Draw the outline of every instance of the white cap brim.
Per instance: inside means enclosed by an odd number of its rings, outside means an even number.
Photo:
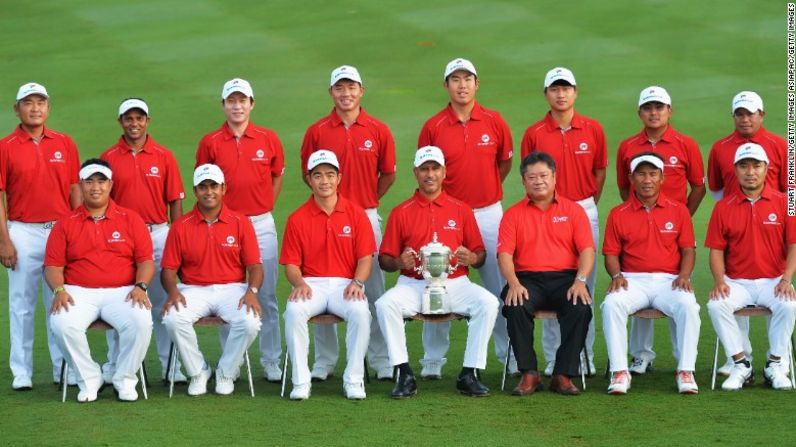
[[[36,83],[29,83],[22,85],[19,89],[16,97],[16,101],[19,101],[29,96],[34,95],[39,95],[47,99],[49,99],[48,93],[46,89],[43,85]]]
[[[250,98],[254,98],[253,88],[249,82],[243,79],[239,78],[235,78],[225,83],[223,88],[221,98],[225,100],[233,93],[237,92],[241,93]]]
[[[147,104],[141,99],[134,98],[132,99],[128,99],[122,102],[119,108],[118,112],[118,116],[121,117],[127,112],[132,109],[139,109],[143,111],[149,117],[149,112]]]
[[[447,64],[445,69],[444,74],[443,80],[447,80],[450,75],[457,71],[465,71],[470,73],[477,77],[478,76],[474,65],[471,61],[461,58],[456,58]]]
[[[734,163],[735,164],[745,159],[751,159],[767,163],[768,165],[769,161],[768,157],[762,146],[754,143],[745,143],[738,147],[735,154]]]
[[[339,170],[340,168],[339,162],[334,152],[325,149],[321,149],[312,153],[308,159],[307,168],[307,172],[312,171],[316,167],[322,164],[328,164],[335,167]]]
[[[548,88],[555,82],[561,80],[565,81],[572,86],[576,86],[576,81],[574,75],[571,70],[563,67],[556,67],[547,72],[544,83],[544,88]]]
[[[80,169],[79,174],[80,180],[85,180],[89,178],[93,175],[98,173],[104,175],[107,179],[112,179],[112,173],[111,169],[105,166],[98,164],[90,164]]]
[[[659,169],[664,170],[664,162],[660,158],[650,155],[642,155],[631,160],[630,168],[630,172],[633,173],[639,165],[643,163],[647,163],[652,165]]]
[[[332,71],[330,79],[330,86],[334,86],[338,82],[342,80],[348,80],[356,82],[360,84],[363,83],[360,75],[358,71],[355,67],[351,66],[344,65],[339,67]]]
[[[222,170],[217,165],[211,164],[203,164],[195,169],[193,177],[193,186],[195,187],[206,180],[210,180],[216,183],[221,184],[225,183],[225,178]]]
[[[445,166],[445,160],[444,155],[442,151],[439,147],[433,146],[425,146],[418,149],[415,156],[414,163],[414,167],[420,167],[424,163],[430,161],[436,162],[442,166]]]

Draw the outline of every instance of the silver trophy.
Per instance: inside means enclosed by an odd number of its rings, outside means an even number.
[[[457,266],[451,266],[450,263],[453,257],[452,249],[437,241],[437,232],[434,232],[433,241],[420,248],[419,258],[421,264],[414,269],[423,275],[427,282],[423,295],[421,307],[421,314],[443,314],[450,313],[450,307],[445,282],[448,275],[454,272]]]

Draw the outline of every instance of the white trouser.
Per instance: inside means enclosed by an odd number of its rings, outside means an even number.
[[[504,212],[500,201],[486,207],[473,210],[486,250],[486,257],[484,265],[478,269],[484,289],[488,290],[495,298],[499,297],[506,282],[499,270],[497,263],[496,251],[499,225]],[[424,349],[424,358],[421,363],[440,361],[444,359],[450,344],[449,334],[450,330],[450,322],[424,324],[422,337]],[[506,328],[506,320],[500,312],[503,303],[498,300],[499,307],[492,333],[496,355],[501,364],[505,362],[506,350],[508,343],[508,336]],[[455,250],[456,246],[450,248]]]
[[[345,382],[362,383],[364,376],[364,367],[363,363],[369,340],[371,317],[367,301],[344,299],[343,292],[352,279],[333,277],[325,278],[312,277],[304,279],[313,292],[309,300],[288,301],[284,314],[286,343],[292,366],[292,381],[295,386],[309,383],[311,379],[308,363],[309,337],[308,330],[308,320],[313,316],[325,313],[335,314],[347,322],[346,337],[347,364],[343,377]]]
[[[738,323],[734,317],[734,312],[746,306],[757,305],[769,308],[772,312],[768,329],[769,347],[769,354],[773,356],[788,359],[790,354],[789,341],[793,332],[796,318],[796,301],[790,301],[774,296],[775,287],[781,278],[741,279],[731,279],[725,276],[725,282],[730,288],[729,298],[709,300],[707,306],[714,328],[724,347],[726,353],[733,355],[744,352],[743,338]]]
[[[151,310],[158,357],[164,374],[168,367],[171,339],[162,321],[162,312],[167,296],[160,280],[161,270],[160,266],[169,228],[165,223],[152,228],[150,234],[153,245],[155,266],[156,266],[155,274],[148,288],[147,293],[152,306]],[[108,346],[108,365],[103,367],[114,372],[116,359],[118,355],[118,333],[114,330],[106,331]],[[178,360],[177,369],[180,365]]]
[[[42,284],[42,296],[45,309],[45,319],[47,330],[47,337],[52,366],[53,380],[58,382],[61,363],[63,357],[50,329],[50,318],[49,311],[53,297],[49,287],[42,281],[44,257],[46,242],[51,230],[51,225],[44,225],[40,223],[25,223],[17,221],[8,221],[8,229],[11,240],[17,251],[17,264],[13,270],[8,270],[9,302],[10,349],[9,364],[14,377],[18,376],[32,378],[33,368],[32,358],[35,324],[34,320],[39,288]]]
[[[583,207],[590,221],[595,248],[595,258],[594,265],[586,283],[592,298],[592,311],[594,303],[598,255],[596,247],[599,247],[599,222],[598,209],[593,197],[576,202]],[[545,359],[548,363],[555,361],[557,351],[561,341],[560,332],[560,327],[557,319],[545,319],[543,322],[543,335],[542,340]],[[595,339],[595,318],[592,318],[589,324],[585,347],[588,353],[589,359],[593,363],[594,351],[593,347]]]
[[[369,308],[372,315],[376,312],[375,303],[385,292],[384,272],[379,268],[377,253],[382,240],[381,218],[375,208],[365,209],[371,224],[376,241],[377,250],[373,257],[373,266],[369,277],[365,282],[365,293],[368,298]],[[334,369],[339,356],[339,346],[336,325],[318,325],[314,332],[315,364],[320,366],[330,371]],[[371,324],[370,339],[367,352],[368,361],[371,367],[377,370],[390,367],[386,343],[381,329],[378,324]]]
[[[118,390],[134,389],[138,381],[136,374],[146,354],[152,331],[152,318],[149,310],[125,300],[134,286],[127,286],[112,288],[88,288],[72,285],[64,285],[66,292],[72,296],[74,303],[68,310],[62,310],[57,314],[51,316],[51,329],[58,344],[77,376],[78,385],[81,390],[97,390],[102,384],[101,368],[92,359],[86,334],[86,330],[91,323],[100,318],[115,328],[119,335],[119,353],[113,380],[114,387]]]
[[[470,317],[468,332],[463,364],[464,367],[482,369],[486,367],[488,344],[499,308],[498,299],[484,288],[471,282],[466,276],[445,281],[452,312]],[[395,287],[386,292],[376,304],[378,320],[387,341],[391,365],[396,365],[408,362],[405,331],[403,319],[410,317],[420,312],[426,281],[400,276]]]
[[[271,212],[249,218],[255,230],[261,257],[264,274],[264,279],[258,294],[259,303],[262,309],[260,339],[260,362],[263,367],[267,364],[274,362],[278,364],[281,356],[281,336],[279,324],[278,305],[276,294],[276,285],[278,274],[278,243],[276,229]],[[229,326],[222,326],[219,333],[223,346],[229,330]]]
[[[217,366],[220,375],[229,378],[236,377],[243,360],[245,352],[255,339],[261,326],[261,321],[245,305],[239,308],[239,303],[247,288],[245,282],[205,286],[179,284],[179,289],[186,301],[186,305],[178,310],[171,308],[168,314],[163,317],[163,323],[181,355],[187,376],[193,377],[200,373],[206,363],[202,353],[199,349],[196,333],[193,326],[196,321],[205,316],[216,315],[225,321],[228,335],[223,345],[222,353]]]
[[[687,292],[679,289],[673,290],[671,285],[677,275],[665,273],[624,273],[628,284],[627,290],[621,289],[608,294],[601,306],[603,328],[606,341],[611,371],[624,371],[628,369],[627,354],[627,324],[628,316],[642,309],[651,307],[659,310],[675,321],[677,350],[681,354],[678,360],[677,371],[695,371],[695,366],[700,327],[699,305],[693,292]]]

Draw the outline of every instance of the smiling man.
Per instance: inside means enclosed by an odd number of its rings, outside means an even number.
[[[395,181],[396,166],[395,143],[389,128],[382,122],[366,112],[360,103],[365,91],[359,71],[353,66],[343,65],[332,70],[328,93],[334,104],[333,111],[307,128],[301,149],[301,166],[306,167],[310,154],[322,148],[335,152],[343,173],[338,192],[365,210],[371,223],[378,247],[382,240],[381,219],[378,213],[379,201]],[[320,325],[315,328],[315,361],[311,373],[314,380],[325,380],[332,372],[337,361],[339,352],[336,325]],[[367,358],[380,380],[391,380],[394,369],[390,366],[386,345],[379,324],[372,324]],[[372,268],[365,285],[371,313],[375,314],[374,304],[384,292],[384,274],[380,268]],[[308,180],[305,170],[303,180]]]
[[[265,379],[271,382],[280,382],[282,373],[279,364],[281,353],[281,340],[276,293],[278,270],[277,256],[278,248],[277,235],[272,210],[281,190],[284,168],[284,158],[282,145],[275,131],[258,126],[251,122],[250,115],[255,106],[253,89],[247,80],[236,78],[225,83],[222,89],[221,102],[226,120],[220,129],[208,134],[200,141],[196,155],[196,167],[210,163],[219,166],[225,175],[226,183],[225,202],[230,208],[247,216],[254,227],[263,264],[264,277],[263,286],[257,294],[263,311],[261,315],[263,322],[260,334],[260,359]],[[221,330],[222,340],[226,338],[226,327]]]
[[[576,113],[575,104],[578,94],[578,89],[574,75],[568,68],[556,67],[547,72],[544,81],[544,96],[550,107],[545,117],[527,128],[523,137],[521,149],[523,158],[532,152],[543,151],[551,156],[557,166],[557,194],[576,202],[584,208],[590,221],[592,235],[595,245],[599,240],[599,219],[597,205],[601,196],[606,175],[607,155],[605,135],[598,121]],[[547,364],[545,375],[551,375],[555,367],[556,351],[560,343],[560,330],[556,320],[543,320],[543,347]],[[596,373],[593,361],[593,347],[595,335],[594,324],[592,319],[586,341],[588,354],[588,374]],[[594,294],[597,270],[595,262],[587,281],[590,292]]]
[[[694,139],[675,130],[670,121],[673,112],[671,97],[663,87],[651,86],[641,91],[638,103],[638,114],[644,126],[641,132],[622,141],[619,146],[616,163],[617,183],[622,200],[628,200],[631,194],[632,179],[630,173],[630,161],[639,153],[652,152],[661,156],[664,161],[666,181],[661,184],[661,190],[667,198],[678,201],[687,207],[689,212],[693,217],[706,192],[703,159],[698,145]],[[653,350],[654,332],[654,321],[649,319],[633,319],[631,324],[630,351],[634,359],[629,369],[632,374],[644,374],[651,366],[656,354]],[[674,320],[669,318],[674,354],[676,358],[680,358],[679,347],[681,343],[674,337],[677,333]]]
[[[197,337],[193,325],[200,318],[210,315],[218,316],[227,323],[228,331],[215,374],[215,393],[229,396],[234,390],[234,381],[238,376],[245,352],[256,337],[261,325],[261,308],[256,296],[264,278],[259,251],[253,226],[246,217],[230,209],[223,201],[227,188],[224,174],[217,165],[206,164],[196,168],[193,177],[194,193],[198,199],[194,209],[175,222],[169,233],[163,255],[161,281],[169,299],[162,308],[164,325],[182,357],[186,371],[191,378],[188,394],[194,396],[205,394],[207,382],[211,375],[211,371],[198,347]],[[182,283],[177,285],[178,274]]]
[[[694,378],[700,324],[699,309],[690,279],[695,263],[695,242],[693,226],[688,210],[682,203],[671,199],[662,192],[665,175],[669,168],[663,157],[653,152],[640,152],[630,159],[628,178],[632,189],[630,197],[622,204],[612,209],[607,219],[603,249],[606,270],[612,279],[606,296],[601,306],[603,326],[610,363],[612,378],[607,391],[611,394],[626,394],[631,380],[627,363],[627,316],[645,308],[656,308],[668,316],[676,333],[676,350],[679,354],[676,379],[680,394],[695,394],[699,391]]]
[[[116,329],[119,335],[119,352],[115,372],[111,380],[120,401],[135,401],[138,397],[135,387],[138,381],[136,374],[146,354],[152,331],[151,305],[146,292],[155,270],[153,259],[152,243],[145,224],[137,213],[117,205],[109,196],[113,185],[111,168],[105,160],[89,159],[80,168],[80,185],[84,204],[71,214],[58,220],[47,242],[44,273],[47,282],[54,294],[51,310],[51,328],[54,336],[71,367],[75,369],[80,390],[77,399],[80,403],[97,400],[97,394],[103,384],[101,369],[91,358],[86,332],[89,325],[99,317]]]
[[[442,187],[446,175],[445,159],[440,148],[428,146],[417,150],[414,161],[414,172],[418,187],[413,196],[394,208],[389,217],[379,257],[380,265],[388,272],[400,270],[401,274],[395,287],[389,290],[376,304],[379,322],[385,334],[390,355],[390,362],[398,368],[399,376],[391,395],[394,398],[406,398],[416,393],[416,380],[409,364],[403,320],[420,312],[424,290],[428,283],[415,268],[420,261],[417,257],[422,247],[435,240],[449,248],[455,257],[450,262],[455,269],[445,280],[451,312],[469,317],[467,342],[462,369],[457,379],[456,388],[462,394],[478,397],[489,395],[489,389],[480,383],[475,371],[486,367],[488,343],[498,311],[498,299],[482,287],[471,282],[468,277],[469,266],[477,268],[484,263],[486,252],[472,210],[464,203],[447,195]]]
[[[172,222],[182,216],[182,201],[185,195],[179,168],[172,152],[157,143],[147,131],[151,120],[148,103],[139,98],[129,98],[122,101],[118,109],[117,117],[123,132],[117,143],[106,150],[100,157],[114,167],[114,186],[111,191],[111,197],[117,204],[137,212],[146,222],[153,244],[156,271],[147,293],[152,303],[152,315],[158,356],[164,381],[169,359],[170,339],[162,321],[162,308],[166,300],[166,294],[161,284],[159,268],[168,231],[168,222]],[[108,346],[108,362],[103,365],[103,376],[107,384],[115,373],[115,363],[118,352],[118,336],[115,331],[107,331]],[[181,372],[175,379],[180,382],[187,381]]]
[[[791,282],[796,269],[796,218],[788,215],[788,197],[766,184],[769,160],[764,148],[754,143],[746,143],[738,147],[735,156],[735,172],[740,189],[717,202],[710,219],[705,246],[710,249],[709,262],[715,285],[709,295],[708,310],[716,332],[726,352],[732,356],[733,366],[728,377],[722,384],[723,390],[739,390],[744,386],[754,382],[754,373],[751,363],[744,352],[742,332],[734,316],[735,311],[746,306],[757,305],[768,307],[772,313],[768,329],[769,353],[764,372],[766,383],[775,389],[791,389],[788,362],[790,342],[796,320],[796,293]]]
[[[34,319],[39,289],[42,282],[42,271],[46,242],[56,220],[66,215],[81,204],[78,174],[80,163],[77,147],[68,135],[50,130],[46,125],[50,110],[50,97],[44,86],[36,83],[26,83],[18,89],[14,111],[21,122],[14,131],[0,141],[0,188],[6,199],[0,198],[0,262],[8,269],[10,348],[9,364],[13,377],[12,389],[17,390],[32,390],[33,367]],[[52,365],[53,380],[58,383],[62,356],[49,328],[50,316],[45,319],[47,326],[47,337]],[[45,309],[50,309],[53,297],[49,289],[43,286],[42,294]],[[74,378],[70,378],[69,383],[74,385]]]
[[[496,249],[498,229],[503,210],[501,203],[503,196],[502,183],[510,171],[513,153],[513,143],[510,130],[500,113],[482,106],[476,99],[476,94],[480,87],[480,79],[472,62],[462,58],[455,58],[446,65],[443,85],[449,97],[449,105],[425,122],[418,139],[418,148],[431,145],[442,149],[446,162],[446,175],[443,186],[447,194],[465,203],[472,208],[486,249],[486,259],[479,272],[484,287],[497,297],[505,283],[496,262]],[[440,380],[449,345],[450,323],[424,324],[423,335],[424,357],[421,361],[422,366],[421,377]],[[498,317],[493,330],[495,352],[499,361],[505,363],[507,340],[505,321]],[[509,372],[516,373],[516,363],[512,357],[509,361]]]

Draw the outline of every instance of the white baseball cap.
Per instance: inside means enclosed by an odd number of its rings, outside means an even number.
[[[574,87],[576,85],[576,81],[573,73],[569,69],[562,67],[555,67],[547,72],[544,82],[544,88],[547,88],[555,82],[561,80],[565,81]]]
[[[647,163],[651,164],[657,168],[663,170],[664,168],[664,164],[663,160],[658,157],[648,154],[638,156],[632,159],[630,165],[630,173],[634,172],[639,165],[643,163]]]
[[[239,92],[247,96],[247,97],[254,98],[253,90],[249,82],[243,79],[239,78],[235,78],[226,82],[223,87],[221,96],[224,101],[229,97],[229,95],[235,92]]]
[[[225,183],[224,175],[220,167],[214,164],[203,164],[195,169],[193,177],[193,185],[196,187],[205,180],[211,180],[219,184]]]
[[[639,98],[638,106],[640,107],[645,104],[651,102],[658,102],[667,105],[671,106],[671,98],[667,91],[663,87],[655,86],[650,86],[641,91]]]
[[[764,110],[762,98],[756,93],[752,91],[743,91],[734,96],[732,103],[732,114],[739,108],[743,108],[753,113]]]
[[[121,118],[125,113],[132,109],[139,109],[143,111],[149,117],[149,112],[147,104],[142,99],[136,98],[130,98],[125,100],[120,104],[118,112],[118,116]]]
[[[46,88],[40,84],[31,82],[20,86],[16,97],[16,101],[19,101],[31,95],[39,95],[45,98],[49,98]]]
[[[460,58],[456,58],[448,63],[445,69],[444,76],[443,80],[447,80],[450,75],[456,71],[461,70],[466,71],[476,76],[478,76],[475,68],[472,62],[466,59]]]
[[[93,175],[98,173],[104,175],[107,179],[112,179],[112,173],[111,169],[106,166],[100,164],[92,163],[80,169],[79,174],[79,180],[85,180],[89,178]]]
[[[445,159],[441,149],[435,146],[424,146],[417,150],[414,161],[414,167],[420,167],[424,163],[428,161],[434,161],[438,163],[442,166],[445,166]]]
[[[331,74],[330,86],[334,86],[338,81],[345,79],[357,82],[362,85],[362,80],[360,75],[358,71],[355,67],[347,65],[343,65],[333,70]]]
[[[734,163],[735,164],[742,160],[747,159],[752,159],[764,162],[768,165],[769,160],[765,151],[762,146],[754,143],[746,143],[739,146],[735,154]]]
[[[311,171],[319,165],[324,164],[328,164],[333,166],[339,170],[340,169],[339,162],[334,152],[325,149],[321,149],[312,153],[309,158],[307,165],[307,172]]]

